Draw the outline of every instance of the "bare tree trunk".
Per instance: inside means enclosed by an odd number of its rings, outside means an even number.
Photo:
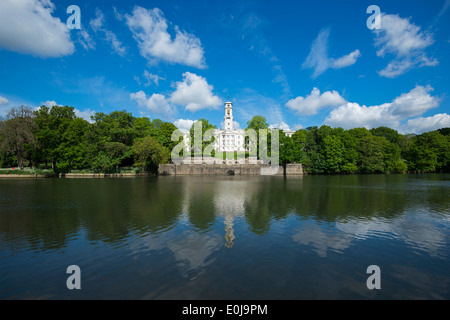
[[[21,170],[24,170],[24,166],[23,159],[22,150],[19,149],[17,155],[18,159],[18,163]]]

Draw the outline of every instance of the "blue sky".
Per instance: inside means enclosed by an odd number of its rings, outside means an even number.
[[[223,105],[229,96],[233,102],[235,120],[242,129],[255,114],[264,115],[270,124],[282,128],[296,129],[325,124],[347,128],[388,126],[400,131],[418,133],[450,126],[450,100],[448,96],[450,80],[450,4],[450,0],[414,1],[289,1],[283,0],[225,1],[203,0],[161,1],[1,0],[0,8],[0,117],[11,108],[22,104],[35,108],[45,104],[67,105],[75,107],[78,115],[87,119],[95,112],[108,112],[125,109],[136,116],[146,116],[172,122],[181,128],[187,128],[195,119],[206,118],[219,127],[223,120]],[[81,14],[81,29],[68,29],[66,23],[70,15],[65,12],[71,4],[79,6]],[[369,5],[377,5],[381,11],[381,28],[370,30],[367,26]]]

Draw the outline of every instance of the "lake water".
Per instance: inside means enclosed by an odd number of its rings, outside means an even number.
[[[354,299],[450,299],[450,175],[399,175],[268,177],[168,177],[104,179],[0,179],[0,299]],[[81,269],[81,290],[68,290],[66,268],[75,264]],[[379,265],[381,289],[370,290],[366,284],[369,265]]]

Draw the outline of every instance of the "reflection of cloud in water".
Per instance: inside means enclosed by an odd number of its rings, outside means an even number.
[[[293,236],[293,240],[304,245],[310,245],[321,257],[325,257],[328,250],[341,251],[351,246],[354,240],[364,240],[372,238],[398,239],[414,250],[421,250],[433,257],[444,258],[449,254],[442,249],[449,245],[448,238],[449,222],[444,219],[435,219],[424,209],[413,212],[409,212],[399,215],[394,219],[390,219],[379,217],[368,219],[351,220],[343,222],[337,221],[334,227],[323,227],[314,223],[314,221],[306,222],[299,231]]]
[[[168,248],[174,253],[175,259],[179,262],[178,265],[182,270],[183,276],[187,277],[194,278],[203,273],[205,268],[215,261],[210,257],[214,251],[218,251],[223,244],[223,238],[216,234],[211,235],[199,233],[188,232],[176,238],[168,243]]]
[[[304,225],[293,237],[293,240],[304,245],[311,246],[317,254],[321,257],[326,257],[329,249],[340,252],[347,248],[351,245],[353,238],[350,234],[343,232],[337,230],[325,229],[317,225],[313,222],[304,223],[308,225]]]
[[[410,266],[406,266],[394,265],[390,272],[391,276],[398,282],[394,289],[399,288],[403,288],[403,290],[394,291],[392,295],[393,299],[408,299],[412,296],[416,299],[437,299],[441,300],[446,298],[442,293],[448,292],[448,288],[450,287],[450,278],[446,275],[425,273],[414,267]]]
[[[397,238],[402,240],[408,245],[414,249],[419,249],[425,251],[431,256],[438,257],[445,253],[440,250],[448,244],[448,230],[449,226],[443,226],[442,223],[447,224],[444,220],[440,219],[437,221],[424,209],[414,213],[410,212],[401,215],[395,219],[373,218],[369,220],[354,220],[344,223],[336,222],[336,228],[348,234],[353,234],[356,239],[365,239],[371,237],[380,237]]]
[[[252,194],[250,186],[254,185],[244,181],[218,181],[216,185],[216,190],[214,200],[214,204],[216,209],[216,213],[221,216],[243,216],[245,209],[244,204],[246,199],[249,198]]]
[[[195,278],[204,272],[205,268],[215,261],[211,257],[213,253],[221,248],[224,242],[221,236],[217,234],[209,234],[187,231],[181,234],[176,236],[171,232],[167,232],[156,237],[151,235],[137,239],[130,246],[134,259],[139,259],[139,255],[144,254],[148,254],[152,251],[160,251],[168,248],[172,252],[183,277]]]

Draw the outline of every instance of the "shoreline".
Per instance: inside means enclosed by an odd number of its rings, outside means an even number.
[[[163,176],[161,177],[170,176],[228,176],[230,175],[214,174],[215,175],[207,174],[187,174],[175,175],[144,173],[113,173],[109,174],[101,173],[66,173],[64,174],[0,174],[0,180],[5,179],[50,179],[54,178],[61,179],[80,179],[87,178],[96,179],[119,178],[136,178],[140,177]],[[288,175],[276,174],[271,176],[283,177],[290,176],[332,176],[371,175],[412,175],[435,174],[448,174],[448,172],[434,172],[422,173],[418,172],[396,173],[377,173],[363,174],[359,173],[351,174],[310,174],[304,171],[303,174],[295,175]],[[259,174],[252,175],[248,174],[238,175],[241,176],[254,176]]]
[[[136,174],[137,173],[113,173],[109,174],[103,173],[67,173],[57,174],[53,173],[51,174],[0,174],[0,179],[17,178],[31,178],[36,179],[55,178],[59,178],[63,179],[64,178],[68,179],[73,178],[130,178],[146,176],[151,176],[155,174],[140,173]]]

